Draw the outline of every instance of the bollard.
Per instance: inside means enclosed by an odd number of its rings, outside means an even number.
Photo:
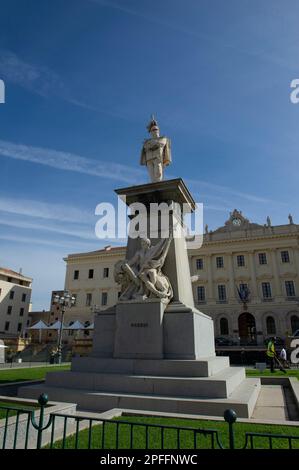
[[[228,423],[229,427],[229,447],[230,449],[234,449],[235,448],[234,435],[234,431],[233,426],[237,419],[237,416],[235,411],[231,409],[227,409],[224,413],[224,418],[227,423]]]

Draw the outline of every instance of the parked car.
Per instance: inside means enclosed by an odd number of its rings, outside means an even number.
[[[281,347],[285,346],[285,340],[283,338],[275,336],[276,339],[275,344],[276,342],[276,346]],[[273,338],[273,336],[268,336],[270,337],[265,338],[264,343],[266,347],[268,343],[271,338]]]
[[[219,336],[215,338],[215,345],[218,346],[234,346],[239,345],[239,344],[238,340],[228,336]]]

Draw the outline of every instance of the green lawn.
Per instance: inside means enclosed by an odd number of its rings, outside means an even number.
[[[57,366],[24,368],[0,370],[0,384],[8,383],[12,382],[32,380],[41,380],[45,378],[47,372],[54,371],[70,370],[70,365],[63,365],[61,366]]]
[[[11,407],[16,408],[22,410],[34,410],[38,408],[38,404],[34,405],[32,405],[22,404],[18,402],[16,403],[12,401],[11,402],[5,401],[0,401],[0,419],[2,419],[6,417],[7,411],[6,409],[2,409],[1,406],[6,407],[4,408]],[[17,411],[13,410],[10,410],[8,416],[10,417],[16,415]]]
[[[270,369],[266,369],[263,373],[258,370],[254,369],[246,369],[246,373],[247,377],[297,377],[298,381],[299,379],[299,369],[286,369],[287,374],[285,374],[279,370],[275,370],[275,372],[271,373]]]
[[[113,421],[127,421],[137,423],[154,424],[176,426],[187,428],[206,429],[218,430],[220,438],[224,446],[228,447],[228,426],[225,422],[213,421],[177,419],[173,418],[149,417],[140,417],[124,416]],[[243,423],[236,423],[234,428],[235,430],[235,447],[242,448],[245,442],[245,432],[258,432],[276,434],[290,435],[299,437],[299,428],[287,426],[271,425],[259,425]],[[105,426],[105,436],[104,449],[116,449],[116,425],[108,422]],[[133,434],[133,449],[146,449],[145,426],[135,426]],[[119,449],[126,449],[130,448],[130,426],[126,424],[119,425]],[[161,429],[149,427],[148,449],[161,449]],[[177,438],[177,430],[167,429],[164,432],[164,449],[178,449]],[[102,449],[102,433],[103,429],[102,425],[97,425],[92,428],[91,441],[90,447],[94,449]],[[180,432],[181,438],[181,448],[185,449],[194,448],[194,433],[190,430],[184,430]],[[197,449],[207,449],[211,448],[211,436],[207,434],[198,434],[196,440]],[[78,447],[80,449],[88,448],[89,430],[87,429],[79,432]],[[261,448],[269,448],[269,440],[264,437],[259,437],[254,439],[254,447]],[[288,440],[280,440],[273,438],[273,448],[288,448]],[[75,435],[66,438],[64,447],[68,449],[75,448]],[[62,448],[62,440],[55,443],[53,447],[57,449]],[[292,441],[294,448],[299,449],[299,439]],[[215,447],[218,448],[217,444],[215,439]]]

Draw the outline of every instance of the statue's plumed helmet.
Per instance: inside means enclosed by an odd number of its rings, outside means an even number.
[[[156,120],[153,115],[152,115],[151,119],[147,127],[148,132],[151,132],[153,130],[159,130],[158,124]]]

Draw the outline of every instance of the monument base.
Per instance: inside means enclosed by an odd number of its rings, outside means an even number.
[[[143,302],[133,301],[120,303],[95,317],[95,325],[93,341],[93,356],[123,358],[144,358],[155,359],[159,358],[170,359],[197,359],[215,356],[213,322],[210,317],[192,307],[188,307],[180,302],[174,302],[167,306],[160,300],[154,299],[151,301]]]
[[[19,396],[29,398],[36,398],[43,392],[47,393],[52,400],[60,400],[77,403],[79,409],[101,412],[114,408],[136,410],[221,416],[227,408],[233,408],[237,413],[239,417],[248,418],[252,415],[260,389],[260,379],[245,379],[245,368],[229,367],[229,359],[225,357],[214,357],[197,360],[118,359],[114,358],[83,357],[72,359],[72,370],[67,372],[51,372],[47,374],[45,384],[36,385],[19,388]]]

